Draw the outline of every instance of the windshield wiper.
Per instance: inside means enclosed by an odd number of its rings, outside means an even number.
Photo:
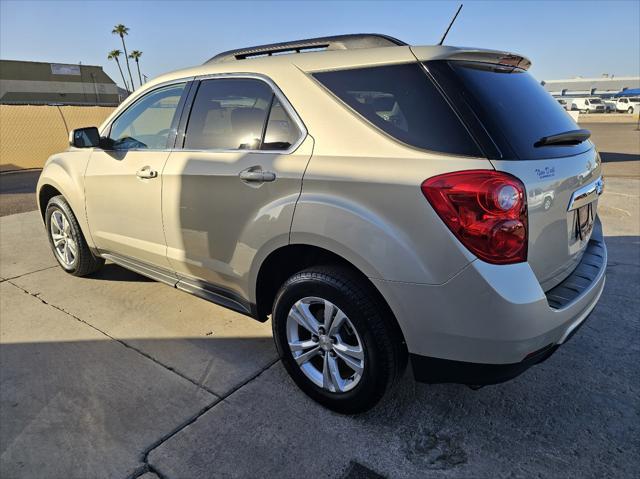
[[[534,147],[539,147],[553,145],[576,145],[581,143],[590,138],[591,132],[585,129],[577,129],[579,130],[574,130],[543,137],[534,144]]]

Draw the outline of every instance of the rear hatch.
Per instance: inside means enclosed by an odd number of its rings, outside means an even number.
[[[600,159],[593,145],[588,139],[589,132],[580,128],[560,105],[534,78],[518,65],[528,67],[529,62],[515,55],[507,55],[502,65],[495,61],[473,61],[473,55],[461,60],[437,60],[424,62],[429,75],[439,85],[497,170],[514,175],[523,182],[527,191],[528,215],[528,261],[545,292],[567,277],[579,262],[589,240],[597,211],[597,198],[602,189]]]

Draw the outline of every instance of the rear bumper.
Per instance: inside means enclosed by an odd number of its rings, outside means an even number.
[[[415,379],[420,382],[429,383],[456,383],[476,386],[498,384],[515,378],[531,367],[545,361],[555,353],[561,344],[551,344],[530,354],[518,363],[506,364],[487,364],[441,359],[411,354],[410,358]],[[588,316],[569,332],[563,343],[569,340],[586,321]]]
[[[476,260],[455,277],[443,285],[432,286],[372,280],[387,299],[403,330],[417,380],[431,382],[455,382],[478,385],[498,383],[512,378],[547,358],[576,331],[596,306],[604,287],[607,255],[599,219],[590,240],[599,247],[595,250],[597,265],[592,254],[585,254],[576,271],[587,268],[591,269],[590,280],[585,282],[581,272],[579,288],[572,274],[555,288],[545,294],[533,272],[527,263],[503,266],[492,265]],[[558,303],[557,292],[566,296],[566,291],[572,291],[573,295]]]

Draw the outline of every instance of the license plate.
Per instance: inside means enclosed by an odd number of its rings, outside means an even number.
[[[584,241],[588,239],[591,233],[594,224],[593,203],[590,203],[581,207],[576,210],[575,229],[575,238]]]

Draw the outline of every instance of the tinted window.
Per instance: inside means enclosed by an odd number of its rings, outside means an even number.
[[[578,129],[577,125],[565,111],[534,78],[525,71],[513,68],[481,63],[433,61],[426,64],[428,69],[454,102],[467,101],[499,147],[508,158],[534,159],[574,155],[588,150],[592,145],[587,141],[577,145],[535,147],[534,145],[543,137]]]
[[[112,148],[116,150],[141,149],[166,149],[168,138],[179,101],[186,84],[178,84],[156,90],[146,95],[136,102],[122,113],[112,124],[109,137],[113,142]]]
[[[295,124],[286,112],[279,100],[274,99],[269,116],[264,139],[262,146],[262,150],[279,150],[288,149],[297,141],[300,136],[300,132]]]
[[[475,156],[481,155],[475,143],[450,106],[418,64],[397,65],[317,73],[315,77],[344,102],[370,122],[395,138],[407,144],[424,149],[448,153]]]
[[[251,79],[215,79],[201,82],[194,101],[187,126],[184,148],[189,149],[259,149],[263,132],[273,95],[271,88],[263,81]]]

